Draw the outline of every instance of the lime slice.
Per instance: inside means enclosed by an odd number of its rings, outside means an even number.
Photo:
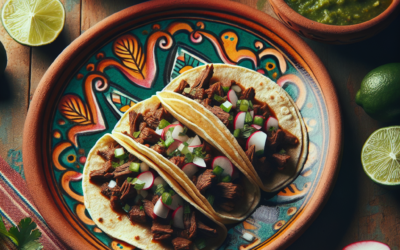
[[[393,126],[391,127],[381,128],[373,133],[366,142],[363,147],[361,157],[363,168],[367,175],[374,181],[381,184],[391,186],[400,184],[400,126]]]
[[[13,39],[22,44],[32,46],[39,46],[51,43],[56,39],[64,27],[65,13],[62,3],[58,0],[8,0],[4,5],[2,11],[2,22],[6,30]]]

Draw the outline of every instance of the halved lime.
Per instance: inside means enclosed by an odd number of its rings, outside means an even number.
[[[363,168],[367,175],[374,181],[381,184],[391,186],[400,184],[400,126],[391,126],[393,127],[388,127],[377,130],[369,137],[363,147],[361,157]]]
[[[39,46],[51,43],[56,39],[64,27],[65,15],[65,11],[62,3],[58,0],[8,0],[4,5],[2,9],[2,23],[8,33],[13,39],[22,44],[32,46]]]

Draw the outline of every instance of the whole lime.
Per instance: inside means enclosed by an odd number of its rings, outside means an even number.
[[[7,65],[7,56],[6,51],[2,43],[0,41],[0,75],[2,75]]]
[[[390,63],[374,69],[367,74],[362,81],[361,86],[356,95],[356,103],[362,107],[365,111],[368,114],[373,118],[380,121],[392,121],[400,117],[400,63]]]

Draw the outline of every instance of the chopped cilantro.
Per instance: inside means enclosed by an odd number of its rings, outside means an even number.
[[[279,154],[284,155],[282,154],[286,154],[286,150],[282,149],[279,151]]]
[[[185,163],[189,163],[192,162],[194,157],[193,154],[189,153],[185,154]]]
[[[17,227],[16,226],[12,227],[7,231],[1,216],[0,217],[0,234],[7,237],[14,243],[18,246],[18,249],[22,249],[37,250],[43,249],[43,245],[37,240],[41,237],[41,232],[37,228],[36,222],[33,222],[31,218],[25,218],[20,221]]]
[[[202,147],[196,147],[195,149],[194,147],[193,154],[193,155],[199,157],[199,158],[203,158],[204,159],[207,153],[202,151]]]
[[[166,192],[164,192],[161,197],[162,197],[162,202],[166,205],[171,205],[172,203],[172,197],[170,193]]]
[[[221,175],[224,170],[223,168],[219,166],[215,166],[212,172],[216,175],[219,176]]]
[[[163,184],[159,184],[158,183],[157,188],[155,192],[155,194],[160,195],[161,195],[165,192],[165,188],[164,188]]]
[[[185,126],[183,129],[183,131],[179,133],[179,136],[185,136],[188,130],[189,129]]]
[[[113,168],[116,168],[120,166],[120,164],[116,162],[112,162],[111,164]]]
[[[144,210],[144,207],[142,206],[141,205],[139,209],[141,210]]]
[[[167,121],[168,120],[162,119],[159,124],[158,128],[161,129],[163,129],[169,125],[171,124]]]

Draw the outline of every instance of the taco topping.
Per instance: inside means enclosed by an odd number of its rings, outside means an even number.
[[[254,88],[243,89],[239,84],[232,80],[226,83],[217,82],[211,85],[210,81],[213,75],[213,66],[206,65],[206,67],[190,88],[186,80],[182,80],[178,87],[174,91],[198,102],[220,119],[221,122],[229,129],[245,152],[251,162],[260,176],[263,177],[268,176],[274,169],[278,170],[282,170],[290,159],[290,155],[286,153],[288,149],[298,144],[298,139],[287,131],[282,130],[279,126],[279,122],[266,104],[255,99],[256,93]],[[207,93],[203,96],[196,93]]]
[[[240,184],[240,176],[239,172],[226,156],[224,156],[192,131],[175,120],[171,114],[160,105],[156,107],[138,114],[133,109],[129,114],[129,120],[131,128],[136,126],[137,117],[144,117],[143,119],[147,125],[137,137],[134,131],[131,135],[127,131],[123,132],[139,143],[144,144],[148,143],[151,149],[166,158],[172,163],[181,169],[205,197],[214,196],[218,201],[213,204],[217,208],[229,212],[235,208],[237,198],[243,195],[243,189]],[[212,110],[228,123],[230,114],[225,112],[219,107],[213,107]],[[221,182],[229,183],[236,187],[231,189],[230,192],[235,192],[235,195],[226,195],[225,186],[216,185]],[[209,74],[212,74],[212,70],[203,74],[203,79],[197,86],[206,86],[210,78]],[[214,87],[212,91],[222,95],[224,92],[221,86]],[[231,201],[228,210],[224,202]],[[188,89],[183,81],[181,85],[186,87],[181,89]],[[193,97],[198,95],[193,92]],[[192,93],[190,88],[188,93]],[[204,94],[205,98],[208,95]]]
[[[92,183],[100,185],[102,195],[110,200],[110,207],[121,216],[127,215],[132,223],[145,224],[151,224],[151,232],[153,235],[153,240],[160,241],[169,241],[173,245],[175,250],[182,249],[189,249],[196,242],[202,242],[206,245],[205,237],[217,237],[217,233],[216,229],[210,227],[202,222],[208,220],[170,188],[166,181],[154,171],[150,170],[146,163],[142,162],[128,152],[118,144],[111,144],[108,149],[96,152],[106,161],[101,169],[92,171],[89,175]]]

